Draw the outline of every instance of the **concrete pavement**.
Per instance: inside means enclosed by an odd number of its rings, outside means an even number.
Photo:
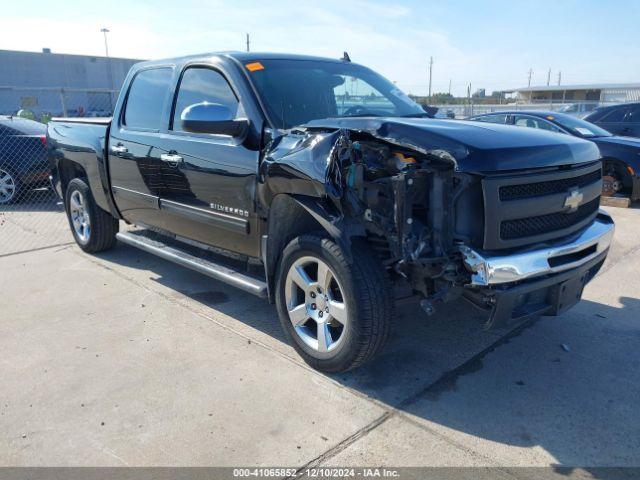
[[[614,248],[601,274],[585,289],[585,300],[562,317],[544,318],[510,336],[507,331],[484,332],[478,324],[478,313],[462,302],[427,318],[412,304],[403,304],[393,336],[387,350],[374,363],[349,374],[326,376],[309,369],[283,340],[274,308],[266,302],[126,246],[93,257],[71,245],[1,257],[0,288],[4,295],[0,325],[0,363],[2,367],[0,409],[0,465],[56,466],[77,465],[212,465],[497,466],[509,476],[527,476],[509,467],[560,465],[571,466],[640,465],[640,418],[636,404],[640,394],[640,324],[640,284],[637,277],[640,248],[640,210],[611,210],[618,223]]]

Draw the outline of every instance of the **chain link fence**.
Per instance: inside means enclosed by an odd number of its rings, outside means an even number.
[[[511,103],[497,104],[475,103],[472,99],[470,103],[462,104],[452,104],[432,105],[439,109],[439,116],[446,116],[450,118],[462,119],[475,115],[505,111],[548,111],[561,112],[580,117],[585,116],[593,111],[598,107],[617,104],[614,102],[596,102],[590,101],[574,102],[570,103],[566,102],[553,102],[543,101],[532,103]]]
[[[62,202],[51,187],[49,178],[51,173],[46,151],[46,124],[51,118],[60,116],[77,117],[94,117],[111,116],[117,97],[117,91],[76,89],[0,87],[0,256],[46,247],[65,244],[73,241]]]
[[[119,93],[115,90],[96,89],[5,87],[0,86],[0,256],[28,250],[67,243],[73,241],[62,203],[49,184],[50,171],[46,151],[46,123],[54,117],[111,117]],[[513,110],[541,109],[559,111],[575,110],[578,115],[584,110],[592,110],[592,106],[572,103],[502,104],[474,104],[472,99],[470,104],[456,105],[439,105],[440,115],[456,118],[464,118],[475,114]]]

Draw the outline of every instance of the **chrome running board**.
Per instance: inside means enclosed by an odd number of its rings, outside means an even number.
[[[146,230],[134,230],[125,232],[119,232],[116,236],[118,240],[164,259],[193,270],[262,298],[267,298],[267,285],[265,281],[214,259],[205,250],[196,250],[192,246],[185,244],[183,249],[179,241],[168,238],[164,238],[156,233]]]

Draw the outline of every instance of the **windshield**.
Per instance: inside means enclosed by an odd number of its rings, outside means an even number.
[[[304,124],[312,120],[333,117],[366,116],[418,116],[427,115],[421,106],[413,101],[393,84],[380,75],[364,67],[346,62],[339,62],[304,60],[263,60],[247,63],[245,67],[267,110],[268,114],[276,126],[285,129]]]
[[[569,115],[555,114],[547,117],[548,119],[553,121],[564,128],[568,130],[575,135],[587,138],[592,137],[602,137],[613,136],[609,132],[591,123]]]

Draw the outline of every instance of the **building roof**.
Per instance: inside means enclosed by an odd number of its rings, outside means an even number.
[[[543,91],[583,90],[592,90],[615,89],[640,89],[640,83],[606,83],[604,84],[579,84],[567,85],[535,86],[518,88],[513,91],[520,92]]]
[[[4,56],[6,55],[25,56],[48,57],[68,57],[106,59],[105,55],[94,55],[76,54],[53,52],[22,51],[14,50],[8,50],[0,49],[0,55]],[[144,60],[125,57],[118,57],[110,56],[109,59],[114,61],[121,60],[140,62]]]

